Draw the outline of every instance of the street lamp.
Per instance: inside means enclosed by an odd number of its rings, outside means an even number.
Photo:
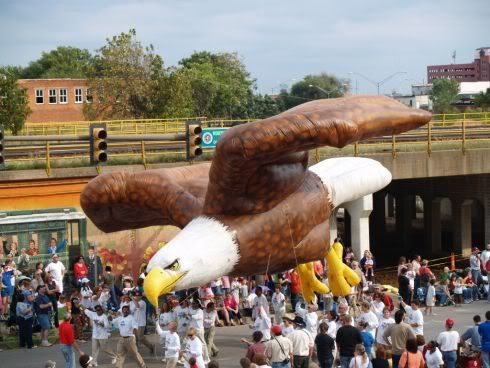
[[[356,72],[350,72],[347,74],[354,74],[359,76],[363,78],[369,82],[373,84],[377,87],[377,93],[379,96],[380,92],[380,87],[388,81],[395,76],[399,74],[405,74],[408,72],[404,71],[399,71],[392,74],[380,81],[375,81],[364,75],[360,73]]]
[[[327,98],[330,98],[330,94],[334,92],[340,92],[340,90],[339,89],[333,90],[328,91],[316,85],[309,84],[309,88],[316,88],[321,91],[327,95]],[[343,83],[342,86],[347,86],[347,84],[345,83]]]

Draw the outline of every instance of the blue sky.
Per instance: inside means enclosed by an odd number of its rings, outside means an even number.
[[[488,0],[410,0],[347,0],[343,1],[311,0],[298,1],[286,0],[142,0],[138,1],[98,0],[71,1],[33,0],[0,0],[0,64],[25,64],[39,57],[42,51],[50,50],[59,45],[67,45],[94,50],[102,46],[106,38],[135,27],[138,39],[145,44],[152,43],[168,67],[196,50],[237,52],[242,58],[253,77],[257,79],[259,92],[266,93],[277,91],[281,83],[291,83],[307,74],[323,72],[331,73],[343,78],[351,78],[353,85],[357,79],[359,93],[376,93],[376,86],[359,77],[347,74],[353,70],[378,82],[397,71],[407,71],[408,75],[398,75],[382,86],[382,92],[388,93],[395,89],[406,92],[412,82],[422,82],[426,77],[426,64],[451,63],[452,50],[457,50],[457,62],[472,61],[476,47],[490,46],[489,32],[490,8]]]

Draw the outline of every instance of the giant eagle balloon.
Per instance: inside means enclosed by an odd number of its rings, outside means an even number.
[[[342,262],[342,249],[340,244],[329,245],[329,218],[337,206],[375,192],[388,185],[391,180],[391,173],[379,163],[371,159],[350,157],[327,159],[308,168],[308,151],[323,146],[343,147],[348,144],[378,136],[397,134],[422,126],[431,119],[431,113],[407,107],[391,98],[376,96],[352,96],[343,98],[318,100],[300,105],[273,117],[229,128],[220,138],[211,163],[138,172],[119,172],[101,175],[90,181],[81,194],[81,204],[84,211],[99,229],[108,232],[158,225],[174,225],[182,229],[173,239],[153,256],[148,265],[144,287],[145,293],[151,303],[157,305],[158,297],[171,291],[200,286],[224,275],[242,276],[280,272],[297,267],[306,300],[314,300],[314,292],[327,292],[328,288],[314,277],[313,261],[327,259],[329,284],[334,295],[348,295],[351,286],[359,282],[358,276]]]

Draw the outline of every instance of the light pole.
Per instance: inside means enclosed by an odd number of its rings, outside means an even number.
[[[354,74],[359,76],[363,78],[373,84],[377,87],[377,93],[379,96],[380,92],[380,87],[388,81],[395,76],[399,74],[405,74],[408,72],[404,71],[398,71],[381,80],[382,81],[375,81],[364,75],[360,73],[356,72],[349,72],[348,74],[354,75],[352,74]]]
[[[316,85],[309,84],[309,88],[316,88],[321,91],[327,95],[327,98],[330,98],[330,93],[336,92],[340,92],[340,89],[332,90],[328,91]],[[348,84],[343,83],[342,86],[346,86]]]

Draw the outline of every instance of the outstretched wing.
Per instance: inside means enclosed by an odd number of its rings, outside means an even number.
[[[208,182],[209,164],[196,165],[174,168],[150,170],[142,172],[119,172],[100,175],[89,182],[81,194],[80,202],[83,210],[99,229],[105,232],[111,232],[128,229],[140,228],[155,225],[172,225],[182,228],[194,218],[201,214]]]
[[[269,210],[298,188],[303,181],[308,159],[308,150],[326,145],[340,148],[350,143],[377,136],[396,134],[416,128],[430,121],[431,114],[424,111],[410,108],[390,98],[379,96],[353,96],[351,97],[313,101],[296,107],[271,118],[235,127],[223,134],[218,144],[210,170],[210,179],[204,206],[203,213],[208,215],[229,214],[234,215],[259,213]]]

